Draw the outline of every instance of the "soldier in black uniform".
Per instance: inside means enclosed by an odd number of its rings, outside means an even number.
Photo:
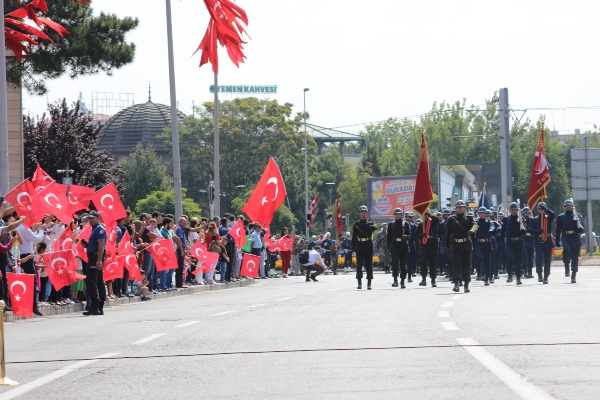
[[[524,238],[524,244],[523,257],[524,261],[523,270],[523,274],[524,278],[533,278],[532,272],[533,268],[533,254],[535,246],[534,238],[534,234],[532,232],[532,220],[530,210],[528,207],[524,207],[522,210],[523,221],[526,231]]]
[[[395,220],[388,224],[388,233],[387,235],[388,247],[392,260],[392,272],[394,280],[392,287],[398,287],[398,281],[399,265],[400,263],[401,285],[401,289],[405,289],[405,281],[407,274],[407,270],[406,266],[407,262],[407,258],[409,251],[409,246],[408,242],[411,235],[409,223],[403,218],[402,211],[399,207],[394,210]]]
[[[356,276],[358,283],[357,289],[362,289],[362,279],[363,275],[362,271],[363,263],[366,270],[367,276],[367,289],[371,291],[371,281],[373,278],[373,269],[372,265],[373,259],[373,246],[372,235],[375,230],[377,230],[377,226],[375,222],[371,220],[367,220],[368,209],[365,205],[359,207],[359,211],[360,219],[353,224],[352,249],[356,253],[357,267],[357,271]]]
[[[429,264],[429,269],[432,287],[437,287],[435,280],[437,273],[438,245],[438,227],[441,220],[436,216],[432,215],[429,210],[425,212],[423,221],[418,224],[416,234],[421,246],[420,259],[422,281],[418,284],[421,286],[426,286],[427,267]]]
[[[531,231],[534,235],[536,258],[536,272],[538,276],[538,281],[548,285],[548,278],[550,274],[551,257],[551,253],[553,246],[551,234],[551,227],[552,223],[555,218],[555,212],[548,208],[544,202],[539,202],[537,206],[539,215],[531,219],[532,221],[532,227]]]
[[[519,211],[519,207],[517,203],[514,202],[509,205],[510,215],[503,219],[503,231],[506,248],[505,246],[507,262],[508,283],[512,282],[512,275],[515,274],[517,279],[516,284],[521,285],[522,264],[523,240],[523,236],[525,233],[525,228],[523,222],[518,213]]]
[[[556,240],[556,246],[560,247],[562,238],[563,250],[563,260],[565,264],[565,276],[569,277],[569,263],[571,263],[571,283],[576,283],[576,274],[578,271],[578,260],[582,244],[580,236],[584,231],[581,215],[575,212],[572,198],[564,202],[565,212],[561,214],[557,217]]]
[[[469,235],[473,233],[477,230],[477,224],[472,217],[465,216],[465,202],[459,199],[456,203],[456,215],[449,218],[446,225],[445,242],[447,248],[451,249],[452,265],[452,277],[455,286],[452,290],[458,293],[461,279],[464,283],[464,293],[470,292],[469,287],[471,268],[471,262],[473,249],[473,245]]]
[[[478,214],[479,218],[476,220],[478,227],[474,237],[474,259],[477,266],[478,276],[480,273],[483,278],[485,286],[489,286],[489,282],[493,282],[493,271],[491,263],[491,256],[493,248],[492,241],[492,222],[487,218],[485,206],[478,209]]]

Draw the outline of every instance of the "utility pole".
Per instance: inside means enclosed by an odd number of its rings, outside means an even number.
[[[6,60],[4,28],[4,1],[0,1],[0,33],[1,37],[0,50],[0,194],[5,195],[9,192],[9,167],[8,144],[7,99],[6,68]]]
[[[503,88],[499,90],[499,104],[500,126],[500,143],[501,177],[501,191],[502,195],[501,200],[505,209],[508,209],[513,197],[512,184],[512,170],[510,152],[510,129],[509,124],[510,112],[508,100],[508,88]]]

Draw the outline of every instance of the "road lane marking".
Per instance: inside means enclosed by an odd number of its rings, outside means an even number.
[[[461,329],[457,326],[455,322],[447,321],[449,322],[440,322],[444,330],[459,330]]]
[[[450,311],[438,311],[438,317],[441,318],[447,318],[451,317]]]
[[[202,321],[192,321],[176,326],[174,327],[176,328],[181,328],[190,326],[198,323]]]
[[[312,293],[304,293],[307,295],[312,295]]]
[[[454,295],[449,299],[454,300],[458,300],[462,298],[464,296],[462,295]]]
[[[161,333],[159,334],[154,334],[147,337],[139,340],[132,343],[134,345],[140,344],[144,344],[163,336],[168,334],[166,333]]]
[[[544,400],[553,398],[540,389],[529,382],[523,377],[487,351],[484,347],[480,347],[478,342],[471,338],[456,338],[457,342],[471,355],[481,363],[518,395],[525,400]]]
[[[263,306],[267,304],[262,303],[264,304],[259,304],[248,306],[248,308],[253,308]]]
[[[278,301],[282,301],[286,300],[293,299],[293,297],[285,297],[277,300]]]
[[[452,307],[454,304],[454,302],[444,302],[441,307],[448,308],[448,307]]]
[[[212,316],[220,316],[232,313],[236,311],[237,310],[229,310],[231,311],[220,312],[222,313],[213,314]]]
[[[74,371],[104,359],[116,356],[119,353],[108,353],[94,358],[95,359],[77,362],[64,367],[32,381],[10,390],[0,395],[0,400],[6,400],[15,398],[64,376]]]
[[[327,291],[336,291],[344,289],[342,288],[338,288],[336,289],[331,289]]]

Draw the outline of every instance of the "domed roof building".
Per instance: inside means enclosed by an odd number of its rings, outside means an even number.
[[[122,110],[108,120],[102,128],[102,136],[98,141],[98,150],[105,150],[112,154],[115,161],[119,162],[135,150],[137,144],[141,143],[145,146],[152,146],[159,156],[164,157],[168,156],[172,148],[156,137],[162,134],[165,128],[171,126],[170,106],[153,103],[149,95],[148,103],[137,104]],[[179,122],[183,122],[185,115],[178,111]]]

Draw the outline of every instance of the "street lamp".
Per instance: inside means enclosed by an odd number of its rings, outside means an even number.
[[[332,182],[330,182],[325,184],[329,187],[329,206],[333,205],[332,204],[331,198],[333,189],[333,186],[336,184]]]
[[[304,122],[304,151],[305,185],[305,211],[304,215],[306,216],[309,212],[308,187],[308,155],[307,138],[306,115],[306,92],[309,91],[309,88],[304,88],[304,112],[303,116]],[[309,231],[308,224],[305,223],[305,229],[306,239],[309,235]]]
[[[238,188],[240,193],[240,198],[244,197],[243,196],[243,189],[247,186],[242,184],[243,185],[237,185],[236,188]]]

